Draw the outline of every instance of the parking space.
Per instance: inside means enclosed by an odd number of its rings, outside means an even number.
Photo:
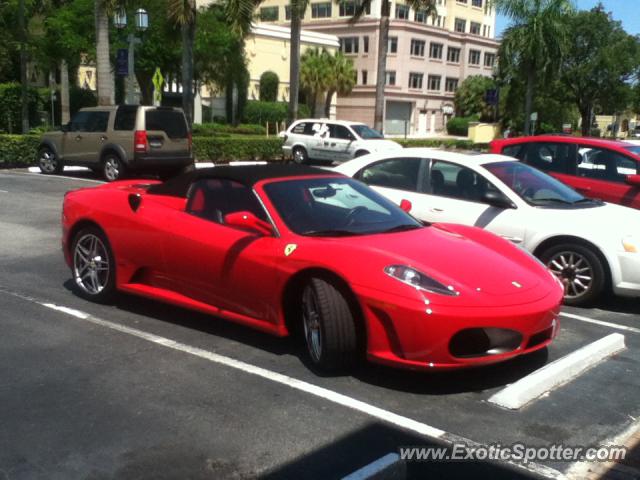
[[[461,438],[482,444],[571,445],[601,445],[629,430],[639,419],[640,301],[612,297],[594,309],[563,308],[560,335],[548,349],[498,365],[459,372],[419,373],[371,365],[361,365],[350,376],[324,377],[311,370],[299,346],[291,339],[278,339],[212,317],[122,294],[112,305],[96,305],[74,296],[68,271],[60,253],[60,205],[66,190],[94,185],[94,178],[82,171],[69,171],[67,177],[46,177],[24,171],[2,171],[0,179],[0,230],[4,233],[0,249],[0,325],[0,403],[4,406],[0,420],[6,427],[0,434],[0,468],[19,478],[111,477],[144,472],[155,478],[249,478],[257,476],[288,477],[338,478],[402,446],[439,445]],[[623,334],[626,348],[519,409],[510,411],[489,402],[489,397],[536,370],[613,333]],[[457,464],[409,464],[409,474],[416,476],[464,477],[483,469],[494,478],[535,478],[569,470],[571,463],[544,461],[525,470],[495,463]]]

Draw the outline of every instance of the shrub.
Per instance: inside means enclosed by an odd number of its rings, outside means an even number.
[[[0,132],[21,133],[21,104],[21,85],[18,83],[5,83],[0,85]],[[30,126],[35,126],[39,125],[41,120],[39,112],[43,110],[45,105],[49,98],[47,88],[40,92],[37,88],[29,87],[28,92],[29,116],[29,122]]]
[[[234,127],[233,125],[214,123],[205,123],[201,124],[193,124],[193,136],[217,136],[227,134],[250,135],[265,135],[266,131],[265,127],[261,125],[247,124],[240,124]]]
[[[279,77],[275,72],[271,71],[267,71],[262,74],[260,78],[259,91],[259,97],[261,101],[273,102],[277,101],[278,90],[279,84]]]
[[[253,136],[220,138],[216,137],[193,137],[193,144],[194,154],[198,162],[207,162],[224,163],[229,161],[246,160],[283,160],[282,144],[282,140],[276,137],[264,138]]]
[[[36,165],[37,161],[36,157],[40,139],[40,135],[10,135],[0,134],[0,168],[26,167],[27,166]]]
[[[468,132],[469,122],[479,121],[477,116],[471,116],[469,117],[454,117],[447,122],[447,131],[450,135],[467,136]]]
[[[445,139],[393,139],[406,148],[419,147],[437,148],[480,151],[488,152],[489,144],[475,144],[469,140]]]
[[[248,101],[245,109],[244,116],[244,120],[246,123],[263,125],[267,122],[271,123],[287,121],[288,103],[284,102],[274,102]],[[305,118],[310,116],[310,111],[308,106],[304,104],[299,104],[298,118]]]

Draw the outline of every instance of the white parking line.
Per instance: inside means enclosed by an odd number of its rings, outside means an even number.
[[[589,323],[600,325],[615,329],[626,331],[637,334],[640,333],[640,328],[631,327],[627,326],[591,318],[573,314],[561,312],[560,316],[577,320],[584,322]]]
[[[419,434],[428,438],[439,441],[444,444],[451,444],[455,442],[463,442],[470,446],[479,446],[479,443],[445,431],[342,394],[280,373],[275,372],[206,350],[191,346],[147,332],[96,317],[84,312],[71,308],[41,301],[32,297],[8,290],[0,286],[0,292],[67,314],[77,319],[123,333],[184,353],[188,354],[281,384],[357,411],[382,421]],[[505,463],[547,478],[563,478],[561,472],[547,466],[530,462],[525,464],[510,461]]]
[[[508,409],[518,409],[531,402],[543,394],[568,382],[595,365],[625,348],[624,335],[617,333],[613,333],[597,341],[587,345],[555,361],[548,364],[501,390],[489,398],[489,402]]]
[[[54,179],[68,179],[73,180],[101,184],[106,182],[98,180],[84,178],[67,176],[61,175],[47,175],[40,173],[25,172],[11,171],[10,175],[11,174],[23,176],[31,176],[35,178],[40,178],[45,180]]]
[[[0,190],[0,193],[10,193],[8,191],[4,190]]]
[[[344,477],[342,480],[367,480],[375,478],[394,478],[396,479],[405,478],[406,472],[406,468],[403,462],[400,461],[400,456],[396,453],[390,453]]]

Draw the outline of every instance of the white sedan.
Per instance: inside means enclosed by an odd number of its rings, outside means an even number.
[[[424,221],[458,223],[484,228],[519,245],[539,258],[565,284],[565,304],[584,305],[592,302],[610,287],[617,295],[640,296],[640,211],[587,198],[546,174],[506,156],[496,155],[470,155],[431,149],[413,148],[390,154],[374,154],[361,157],[338,166],[335,170],[364,182],[399,204],[404,200],[411,202],[411,214]]]

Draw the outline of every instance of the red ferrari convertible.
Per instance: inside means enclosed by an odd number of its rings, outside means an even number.
[[[343,369],[364,354],[372,361],[415,369],[468,367],[496,362],[543,348],[556,336],[563,288],[542,264],[510,243],[479,228],[447,224],[424,225],[362,183],[333,172],[295,165],[261,165],[257,166],[223,166],[186,173],[164,183],[153,181],[123,181],[67,193],[63,210],[63,250],[79,293],[87,299],[104,302],[118,290],[205,312],[280,336],[300,331],[312,362],[325,371]]]

